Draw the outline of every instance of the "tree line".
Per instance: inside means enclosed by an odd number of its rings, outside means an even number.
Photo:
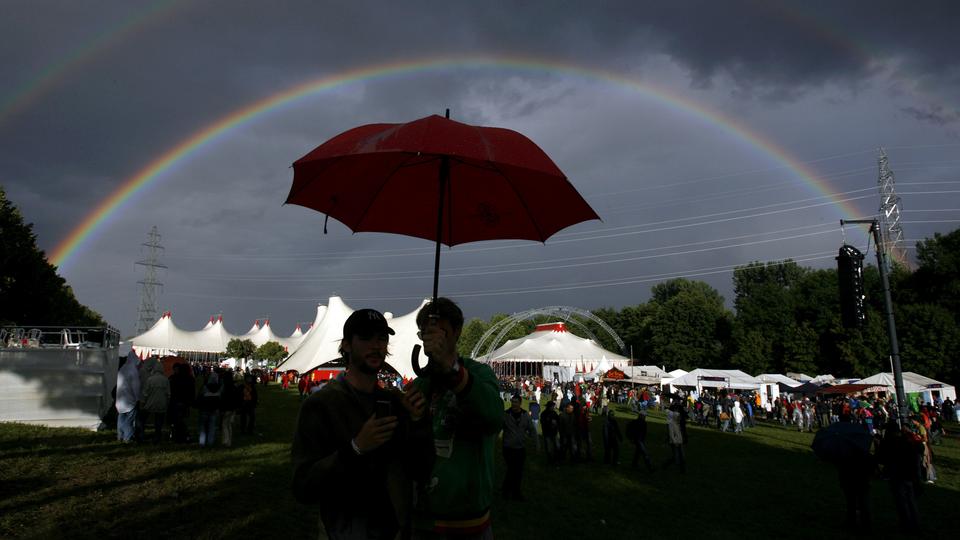
[[[881,279],[876,266],[866,266],[863,271],[865,320],[859,328],[846,328],[841,324],[837,269],[804,268],[791,260],[772,262],[756,262],[736,268],[733,273],[734,297],[732,310],[727,308],[723,297],[706,282],[676,279],[653,285],[649,301],[619,309],[601,307],[591,312],[612,327],[631,350],[636,364],[665,366],[669,369],[734,368],[751,374],[791,372],[856,377],[865,377],[880,371],[890,371],[890,352]],[[904,371],[912,371],[947,382],[960,381],[960,237],[960,229],[945,235],[938,234],[916,244],[917,269],[894,265],[889,275],[902,366]],[[475,319],[465,325],[460,354],[469,354],[486,330],[507,315],[499,314],[486,321]],[[619,352],[614,340],[592,321],[582,321],[608,350]],[[520,338],[546,319],[542,318],[519,323],[506,339]],[[571,332],[588,337],[574,325],[567,325]]]
[[[38,248],[32,224],[25,222],[18,208],[8,200],[4,189],[0,185],[0,326],[107,326],[99,314],[78,301],[69,285],[56,273],[56,267],[48,262],[43,251]]]

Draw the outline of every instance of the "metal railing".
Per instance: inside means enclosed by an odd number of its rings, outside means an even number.
[[[0,330],[0,348],[51,348],[70,349],[93,348],[112,348],[119,346],[120,336],[118,329],[110,327],[63,326],[2,326]]]

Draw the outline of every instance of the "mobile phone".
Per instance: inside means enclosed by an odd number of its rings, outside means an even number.
[[[375,412],[377,418],[383,418],[393,416],[392,411],[392,405],[390,401],[386,400],[377,400],[375,406]]]

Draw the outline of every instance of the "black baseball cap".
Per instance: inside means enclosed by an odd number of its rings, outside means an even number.
[[[389,327],[385,318],[382,313],[373,309],[360,309],[352,313],[345,322],[343,328],[343,339],[349,339],[356,335],[370,335],[378,333],[386,333],[391,335],[395,335],[395,331]]]

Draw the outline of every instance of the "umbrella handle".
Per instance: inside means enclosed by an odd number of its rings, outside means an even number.
[[[421,377],[425,375],[423,368],[419,364],[419,360],[421,345],[417,344],[413,348],[411,358],[411,365],[415,374],[419,377]]]

